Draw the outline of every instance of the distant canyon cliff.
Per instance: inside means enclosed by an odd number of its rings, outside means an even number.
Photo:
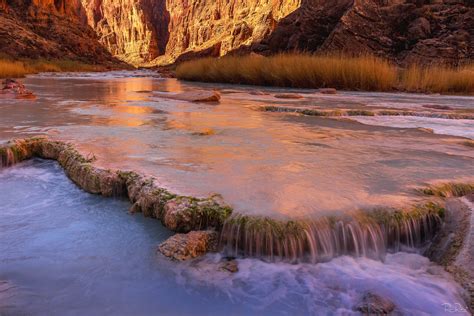
[[[231,53],[250,53],[268,54],[294,50],[314,52],[345,51],[349,53],[371,53],[387,57],[401,64],[416,62],[428,63],[447,62],[453,64],[474,60],[474,0],[282,0],[70,0],[0,0],[0,44],[4,52],[25,55],[32,51],[41,56],[60,55],[107,59],[112,55],[133,65],[150,65],[163,64],[198,56],[220,56]]]

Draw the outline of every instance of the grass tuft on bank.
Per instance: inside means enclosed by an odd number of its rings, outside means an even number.
[[[41,59],[31,60],[27,59],[19,60],[15,60],[2,57],[4,58],[0,58],[0,78],[18,78],[23,77],[28,74],[32,74],[42,72],[85,72],[104,71],[105,67],[98,65],[93,65],[71,60],[51,60]]]
[[[413,65],[402,71],[402,78],[401,83],[403,88],[408,91],[416,91],[425,92],[471,94],[474,93],[474,65],[459,67],[438,66],[424,67]]]
[[[268,57],[258,55],[236,56],[230,56],[219,58],[206,58],[189,61],[178,65],[176,72],[177,77],[182,80],[270,86],[302,88],[335,88],[343,90],[376,91],[395,91],[399,90],[411,92],[449,93],[470,94],[474,93],[474,65],[457,68],[452,68],[445,66],[437,66],[425,67],[413,65],[404,70],[384,59],[373,56],[350,57],[342,55],[281,54]]]

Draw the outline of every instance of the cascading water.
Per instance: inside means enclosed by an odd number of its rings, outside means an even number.
[[[221,245],[225,253],[234,256],[248,256],[262,258],[272,261],[279,260],[294,262],[315,262],[327,261],[335,257],[343,255],[383,259],[387,251],[397,251],[404,247],[416,248],[431,238],[441,222],[443,207],[431,202],[406,210],[382,209],[365,212],[360,211],[346,214],[342,217],[333,216],[299,220],[279,221],[266,217],[235,215],[225,220],[232,210],[218,203],[192,203],[193,199],[184,197],[179,204],[189,211],[187,216],[198,224],[190,227],[185,220],[180,227],[168,226],[169,222],[163,214],[167,198],[154,199],[164,192],[161,188],[145,186],[146,181],[138,181],[135,185],[126,175],[95,168],[72,147],[65,143],[50,141],[46,139],[31,139],[16,141],[0,149],[1,166],[7,166],[34,156],[58,160],[72,180],[87,192],[112,196],[122,196],[127,195],[125,188],[129,182],[129,193],[138,188],[143,203],[139,209],[162,220],[167,227],[173,230],[182,231],[192,227],[196,229],[221,228]],[[133,195],[127,194],[133,202],[137,202]],[[208,224],[203,226],[202,219]]]
[[[310,262],[314,263],[326,261],[338,256],[345,255],[383,259],[387,251],[397,251],[404,247],[416,248],[432,238],[441,222],[440,216],[434,212],[413,216],[394,211],[391,215],[388,210],[383,221],[374,219],[368,214],[358,214],[346,219],[324,218],[313,220],[281,222],[266,218],[254,218],[238,215],[227,220],[222,230],[220,243],[227,255],[257,257],[272,261],[279,260],[294,262]]]
[[[2,147],[2,152],[0,152],[0,167],[7,167],[13,165],[15,162],[16,164],[14,153],[13,155],[13,151],[9,148],[3,149]]]

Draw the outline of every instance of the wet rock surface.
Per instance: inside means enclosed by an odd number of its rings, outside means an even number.
[[[4,85],[1,91],[0,89],[0,98],[6,98],[27,99],[34,99],[37,97],[31,91],[27,90],[25,86],[20,82],[16,80],[10,79],[6,79],[1,83]]]
[[[433,118],[455,119],[474,120],[474,114],[468,110],[458,110],[433,112],[422,109],[418,110],[396,109],[377,109],[379,108],[367,109],[347,108],[341,107],[336,109],[332,108],[325,108],[317,106],[304,106],[296,105],[298,106],[284,105],[263,105],[259,106],[253,107],[254,110],[268,112],[282,112],[303,114],[309,116],[332,117],[355,116],[405,116]]]
[[[300,99],[304,98],[303,96],[299,94],[287,93],[281,93],[283,94],[278,94],[274,95],[275,98],[282,99]]]
[[[216,231],[192,231],[186,234],[177,234],[164,241],[159,247],[159,251],[165,256],[174,260],[183,261],[198,257],[208,252],[213,252],[217,251],[218,235]]]
[[[206,102],[215,103],[219,102],[221,98],[219,92],[215,91],[189,91],[191,92],[186,92],[175,94],[166,94],[160,93],[156,95],[160,97],[176,100],[179,100],[191,102],[197,102],[197,103],[201,102],[206,103]]]
[[[433,261],[445,267],[445,269],[453,275],[457,282],[463,286],[466,291],[464,298],[467,306],[473,309],[474,299],[474,285],[472,281],[474,278],[474,268],[473,264],[474,258],[474,194],[471,193],[461,198],[450,198],[447,203],[445,221],[440,231],[425,254],[429,258]]]
[[[209,227],[220,228],[223,224],[226,218],[230,215],[231,211],[230,207],[226,205],[221,197],[216,195],[206,199],[198,199],[191,197],[177,197],[167,202],[163,211],[163,224],[171,230],[181,232],[186,232],[195,229],[201,229],[205,227]]]
[[[226,271],[232,273],[236,273],[239,271],[238,262],[234,259],[236,258],[229,257],[225,257],[227,258],[224,258],[220,265],[219,269],[222,271]]]
[[[360,312],[365,315],[391,315],[396,308],[395,304],[391,301],[381,296],[372,293],[368,293],[364,295],[361,303],[355,307],[355,310]]]

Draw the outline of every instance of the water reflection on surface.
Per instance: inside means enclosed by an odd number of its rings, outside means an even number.
[[[463,139],[432,134],[422,130],[363,125],[354,121],[304,117],[289,114],[257,112],[250,107],[265,104],[339,106],[362,108],[387,105],[407,108],[436,103],[470,110],[474,109],[474,98],[384,94],[343,93],[336,96],[321,96],[308,91],[300,91],[306,98],[297,101],[276,99],[273,94],[282,90],[247,87],[234,87],[229,91],[229,86],[183,83],[173,79],[162,79],[150,77],[127,77],[101,74],[77,78],[67,77],[35,76],[25,80],[27,86],[38,94],[38,101],[2,101],[0,105],[0,139],[46,134],[54,138],[75,142],[85,153],[94,153],[100,165],[109,168],[131,169],[156,176],[163,185],[182,194],[206,195],[212,192],[221,193],[228,202],[241,212],[292,216],[352,210],[356,208],[384,205],[397,206],[416,199],[412,193],[413,186],[436,180],[468,179],[474,176],[474,153],[470,147],[460,145]],[[176,93],[195,89],[216,89],[222,92],[221,104],[203,104],[167,99],[154,92]]]

